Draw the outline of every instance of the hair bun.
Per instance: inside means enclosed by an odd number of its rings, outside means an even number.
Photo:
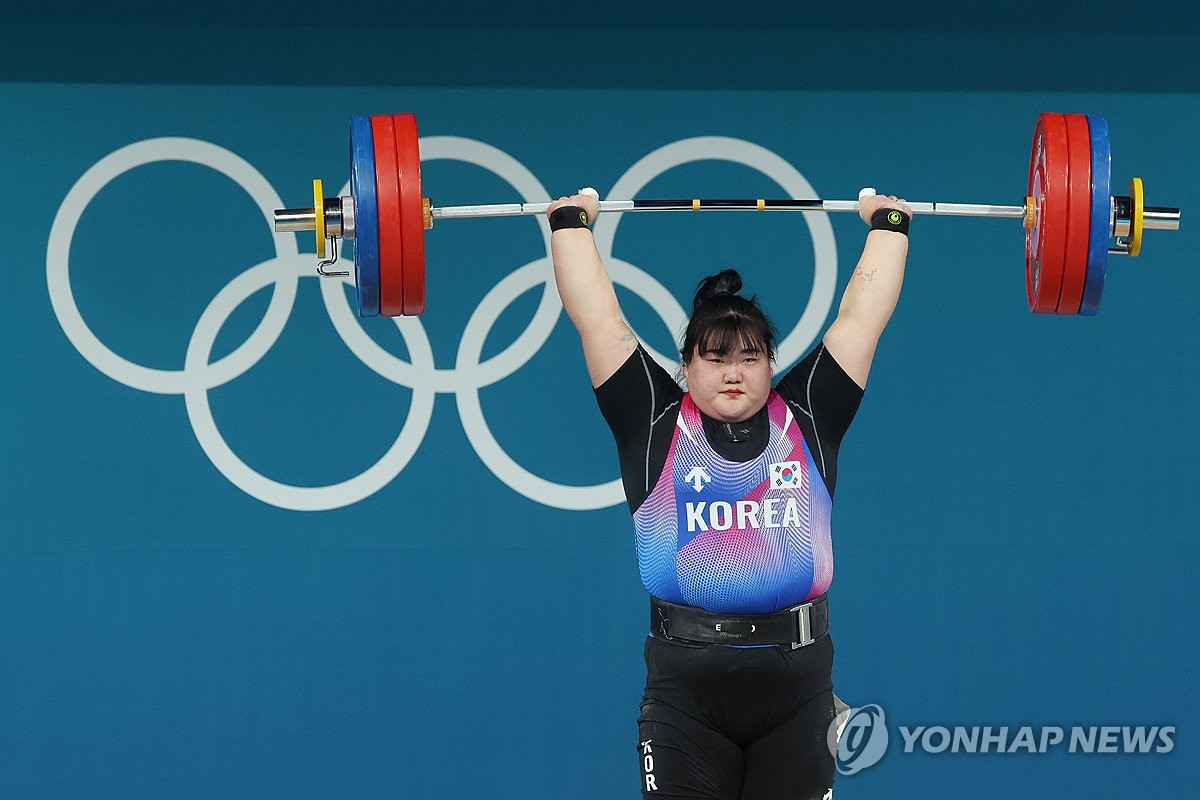
[[[743,286],[742,280],[738,272],[732,269],[726,269],[717,274],[707,277],[700,282],[693,301],[693,311],[720,294],[736,295]]]

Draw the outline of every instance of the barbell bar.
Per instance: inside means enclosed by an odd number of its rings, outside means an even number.
[[[1111,153],[1107,123],[1102,117],[1079,114],[1042,113],[1035,126],[1026,195],[1021,205],[928,202],[908,202],[915,214],[1022,219],[1025,229],[1026,290],[1030,309],[1038,314],[1093,315],[1098,312],[1110,254],[1140,255],[1144,230],[1178,230],[1181,216],[1179,208],[1145,206],[1142,179],[1132,178],[1128,195],[1111,195]],[[345,277],[349,272],[329,270],[338,260],[337,239],[355,240],[355,282],[360,316],[420,315],[425,309],[425,274],[424,233],[439,219],[543,215],[550,203],[520,203],[436,207],[422,192],[417,124],[413,114],[354,116],[350,124],[351,176],[349,197],[324,198],[320,179],[313,181],[313,207],[280,209],[274,212],[275,232],[316,231],[319,275]],[[859,201],[804,199],[636,199],[600,201],[601,213],[668,211],[772,211],[859,212]]]

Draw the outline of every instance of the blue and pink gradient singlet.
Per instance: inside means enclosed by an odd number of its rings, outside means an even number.
[[[815,465],[807,443],[785,400],[773,390],[767,404],[770,429],[764,453],[747,462],[731,462],[719,456],[707,442],[700,413],[689,395],[684,396],[666,463],[650,495],[633,515],[640,571],[645,586],[652,595],[670,602],[698,607],[714,612],[770,613],[824,594],[832,581],[831,497]]]

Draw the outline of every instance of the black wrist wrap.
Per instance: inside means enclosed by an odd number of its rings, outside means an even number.
[[[908,236],[910,217],[897,209],[891,208],[880,208],[872,214],[870,226],[872,230],[884,230],[898,232]]]
[[[549,222],[551,231],[573,228],[587,228],[588,224],[585,211],[577,206],[562,206],[549,215]]]

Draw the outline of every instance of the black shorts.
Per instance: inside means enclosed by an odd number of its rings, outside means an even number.
[[[712,800],[820,800],[830,796],[836,763],[827,743],[828,730],[835,717],[831,676],[834,648],[828,635],[808,646],[794,650],[785,646],[739,648],[717,645],[694,645],[652,638],[646,641],[647,687],[640,707],[638,752],[643,798],[702,798]]]

